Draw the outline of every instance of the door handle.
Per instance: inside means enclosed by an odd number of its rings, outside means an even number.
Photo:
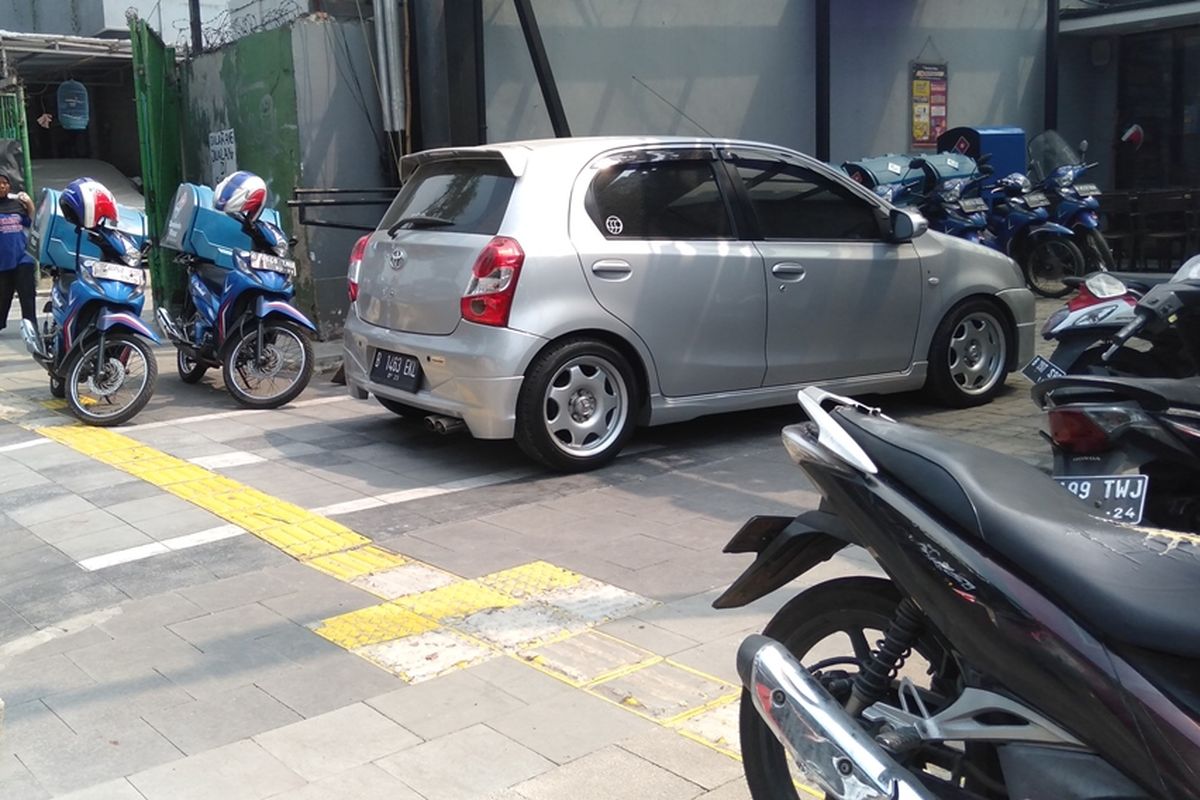
[[[592,272],[599,278],[606,280],[617,281],[627,279],[632,273],[632,268],[628,262],[618,259],[605,259],[594,262],[591,268]]]
[[[804,267],[800,264],[792,262],[781,262],[774,265],[771,269],[772,274],[780,280],[789,281],[797,281],[801,280],[805,277],[806,271]]]

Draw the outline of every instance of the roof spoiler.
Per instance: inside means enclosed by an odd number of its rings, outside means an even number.
[[[469,148],[442,148],[424,151],[404,156],[400,162],[400,176],[402,182],[407,181],[414,171],[423,164],[436,161],[451,160],[459,161],[468,160],[503,161],[513,177],[521,177],[525,168],[528,154],[526,149],[509,147],[492,149],[473,147]]]

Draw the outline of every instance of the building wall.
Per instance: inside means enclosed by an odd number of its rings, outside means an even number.
[[[1082,36],[1063,36],[1060,41],[1059,131],[1070,144],[1076,145],[1084,138],[1090,143],[1085,159],[1099,164],[1089,174],[1102,189],[1114,189],[1116,146],[1121,120],[1117,120],[1119,41],[1117,36],[1086,37]]]
[[[379,99],[372,76],[367,41],[374,45],[374,32],[368,23],[304,20],[295,24],[292,37],[293,59],[297,67],[295,78],[300,166],[298,185],[307,188],[374,188],[388,185],[389,149],[382,128]],[[302,229],[313,282],[313,289],[323,339],[340,332],[348,305],[346,283],[347,260],[355,241],[364,232],[297,225],[293,230]],[[351,206],[340,210],[313,210],[311,218],[374,226],[387,206]]]
[[[948,63],[948,125],[1012,125],[1023,127],[1030,137],[1043,129],[1045,0],[914,0],[881,3],[876,0],[837,0],[832,4],[831,108],[831,160],[837,163],[865,156],[910,151],[910,62],[920,59]]]
[[[813,149],[812,0],[756,0],[752,3],[732,3],[719,0],[597,0],[568,3],[532,0],[572,133],[579,135],[612,134],[703,134],[701,127],[714,135],[767,140],[807,150]],[[499,141],[553,135],[512,1],[483,0],[488,140]]]

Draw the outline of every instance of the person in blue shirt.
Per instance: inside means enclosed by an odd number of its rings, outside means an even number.
[[[10,178],[0,173],[0,330],[5,328],[14,292],[18,295],[22,317],[36,324],[36,266],[34,260],[26,251],[26,243],[34,212],[33,200],[24,192],[13,193]]]

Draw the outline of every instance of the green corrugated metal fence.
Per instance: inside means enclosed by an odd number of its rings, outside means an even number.
[[[13,92],[0,93],[0,139],[10,139],[20,142],[25,190],[32,195],[33,190],[28,137],[23,90],[19,87]]]

